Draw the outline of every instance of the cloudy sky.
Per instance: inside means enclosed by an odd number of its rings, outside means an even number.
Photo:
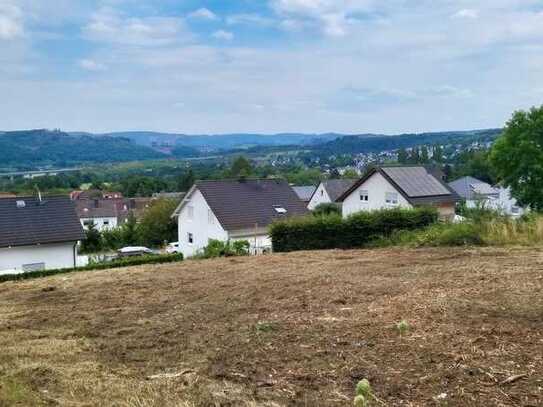
[[[543,103],[543,2],[539,0],[80,0],[0,0],[0,130],[31,128],[59,128],[72,131],[154,130],[193,133],[257,132],[403,132],[500,127],[513,111]]]

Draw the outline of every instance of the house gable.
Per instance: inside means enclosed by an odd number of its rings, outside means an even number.
[[[223,241],[228,239],[228,234],[222,226],[198,188],[193,188],[184,201],[180,206],[178,214],[178,237],[180,251],[186,256],[193,256],[208,245],[210,239],[221,240]]]
[[[387,208],[393,208],[397,207],[410,208],[413,206],[403,194],[402,191],[396,188],[384,175],[376,171],[364,179],[362,183],[352,189],[348,195],[343,200],[343,204],[342,208],[343,216],[348,216],[356,212],[377,210]]]
[[[319,204],[326,203],[330,203],[331,201],[330,197],[323,182],[321,182],[315,190],[307,206],[309,210],[314,210]]]

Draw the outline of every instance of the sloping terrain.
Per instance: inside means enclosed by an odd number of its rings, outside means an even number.
[[[304,252],[247,258],[234,258],[71,274],[30,281],[0,284],[0,405],[99,406],[351,406],[356,381],[368,377],[379,400],[371,406],[543,406],[543,252],[531,249],[389,249],[385,250]],[[394,324],[404,319],[409,323],[409,331],[401,338]]]

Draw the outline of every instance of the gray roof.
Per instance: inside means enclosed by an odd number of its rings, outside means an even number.
[[[358,180],[356,179],[333,179],[324,181],[323,182],[324,187],[328,195],[332,202],[334,202]]]
[[[0,247],[22,246],[51,243],[72,242],[84,239],[84,232],[75,211],[74,203],[67,197],[46,197],[40,202],[36,197],[19,197],[15,198],[0,198]],[[18,206],[17,201],[25,203]]]
[[[449,185],[458,195],[464,199],[469,200],[477,199],[477,197],[488,195],[494,195],[499,194],[499,191],[494,188],[489,184],[476,178],[470,176],[466,176],[449,183]]]
[[[294,191],[298,196],[300,200],[304,202],[308,202],[310,201],[313,194],[316,189],[316,187],[312,185],[308,186],[291,186]]]
[[[286,181],[277,179],[249,179],[242,180],[196,181],[194,188],[200,191],[223,228],[228,231],[233,231],[266,227],[276,220],[287,217],[305,215],[309,212],[306,207]],[[285,209],[286,213],[282,214],[277,211],[276,207]],[[180,207],[188,201],[184,200]]]
[[[402,195],[409,202],[414,205],[431,204],[450,202],[457,201],[459,198],[452,188],[436,177],[424,166],[383,166],[373,168],[338,199],[338,201],[342,201],[368,179],[377,172],[383,175]]]
[[[410,197],[418,197],[442,195],[449,195],[450,191],[448,187],[434,176],[428,172],[426,168],[422,166],[411,166],[409,167],[382,167],[383,172]]]

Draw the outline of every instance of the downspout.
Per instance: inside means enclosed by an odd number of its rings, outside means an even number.
[[[73,250],[73,259],[74,269],[77,268],[77,246],[78,242],[77,241],[74,243]]]

